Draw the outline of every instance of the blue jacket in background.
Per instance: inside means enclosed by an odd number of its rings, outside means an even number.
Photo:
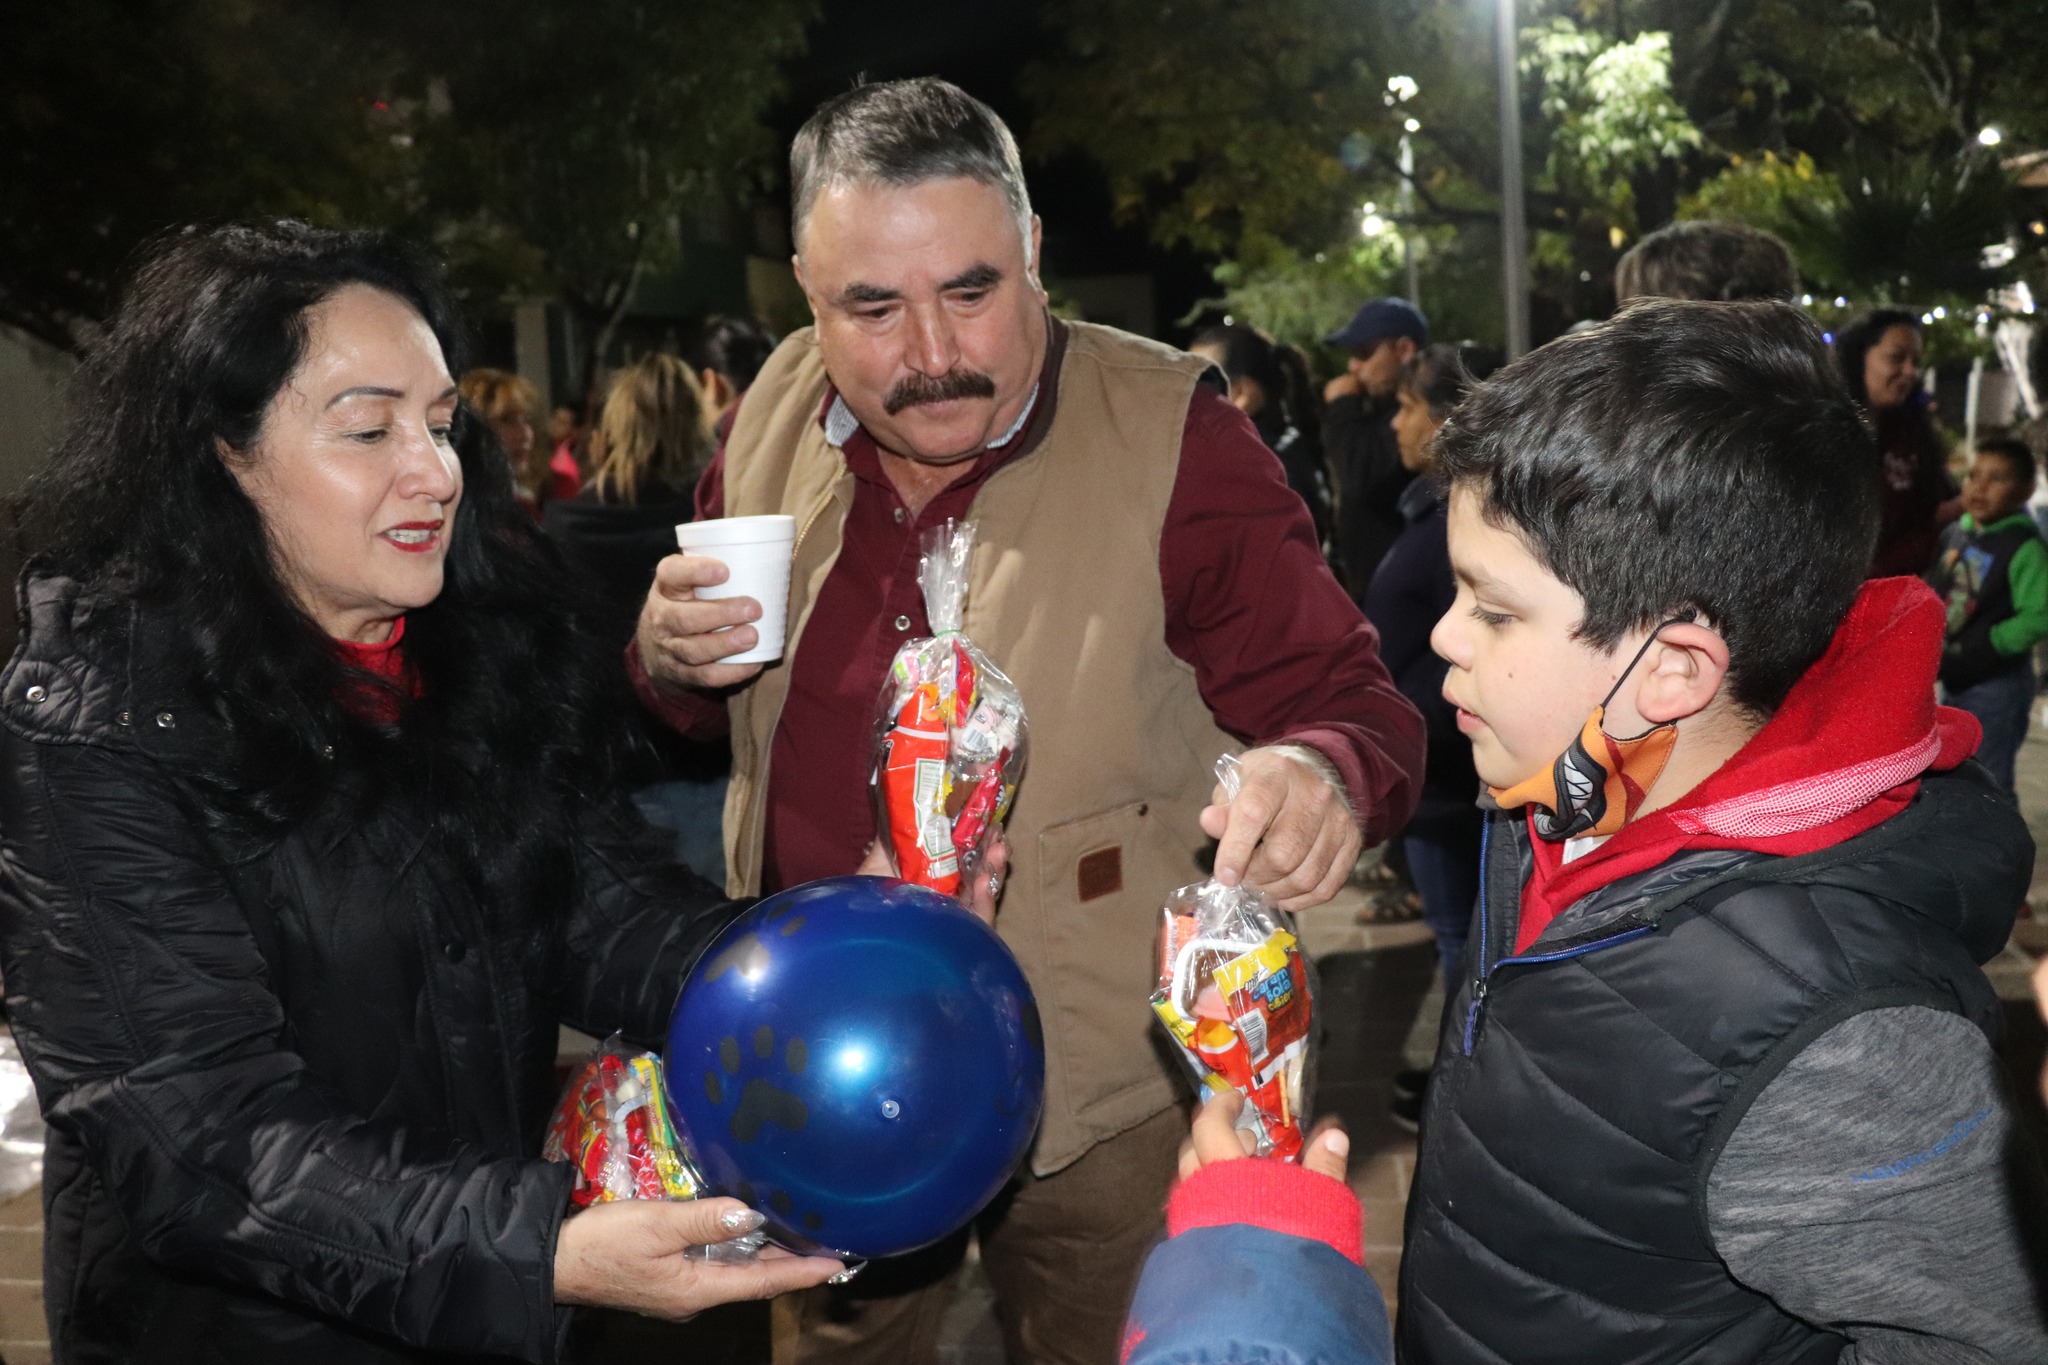
[[[1457,590],[1448,552],[1446,507],[1436,478],[1423,475],[1406,486],[1397,505],[1405,525],[1380,564],[1363,603],[1364,613],[1380,634],[1380,655],[1400,691],[1421,712],[1427,732],[1427,756],[1421,798],[1407,832],[1426,833],[1445,822],[1476,827],[1478,819],[1474,804],[1480,786],[1468,741],[1457,726],[1455,709],[1441,696],[1448,666],[1429,646],[1435,625],[1452,606]]]

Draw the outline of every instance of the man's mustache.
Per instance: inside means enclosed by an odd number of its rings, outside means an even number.
[[[901,380],[891,388],[883,401],[886,414],[895,416],[908,407],[969,398],[994,398],[995,386],[990,376],[975,371],[955,369],[937,376],[913,374]]]

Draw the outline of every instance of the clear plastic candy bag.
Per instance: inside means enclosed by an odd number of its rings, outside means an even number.
[[[34,1087],[13,1037],[0,1029],[0,1203],[41,1185],[45,1144],[45,1129]]]
[[[1013,682],[962,633],[976,526],[949,520],[926,536],[919,576],[933,636],[909,641],[895,653],[879,705],[872,783],[880,831],[903,879],[956,896],[971,885],[978,867],[1007,816],[1025,765],[1028,733],[1021,695]]]
[[[542,1151],[545,1160],[569,1162],[576,1170],[570,1199],[575,1208],[628,1199],[691,1200],[707,1193],[704,1181],[692,1166],[672,1121],[662,1060],[655,1054],[631,1048],[616,1034],[571,1074],[549,1123]],[[688,1248],[688,1254],[719,1262],[750,1261],[768,1239],[758,1231],[726,1242]]]
[[[1213,879],[1176,890],[1165,905],[1159,943],[1159,975],[1152,1005],[1205,1094],[1237,1089],[1248,1099],[1236,1126],[1253,1137],[1256,1155],[1293,1159],[1300,1153],[1313,1086],[1316,1030],[1314,970],[1299,942],[1292,919],[1251,886],[1227,887]],[[1242,780],[1237,759],[1226,754],[1216,766],[1226,797],[1235,799]]]

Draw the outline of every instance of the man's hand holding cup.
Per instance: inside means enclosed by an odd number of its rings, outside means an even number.
[[[666,687],[716,690],[739,685],[761,672],[761,663],[731,664],[719,661],[752,650],[760,640],[753,622],[760,618],[761,605],[751,597],[700,599],[697,588],[724,584],[729,578],[728,566],[714,558],[680,553],[661,559],[640,618],[635,641],[649,678]]]
[[[681,552],[661,560],[640,617],[635,641],[643,667],[657,684],[674,689],[720,690],[745,683],[782,654],[794,520],[784,515],[709,520],[676,527]]]

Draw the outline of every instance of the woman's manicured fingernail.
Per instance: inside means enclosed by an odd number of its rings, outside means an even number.
[[[866,1262],[860,1262],[847,1267],[837,1274],[829,1278],[827,1283],[831,1285],[840,1285],[845,1284],[853,1280],[863,1267]]]
[[[738,1234],[751,1232],[759,1228],[765,1220],[764,1215],[750,1208],[742,1208],[728,1211],[720,1216],[719,1221],[722,1227],[728,1231]]]
[[[1348,1155],[1350,1145],[1348,1137],[1342,1130],[1333,1129],[1325,1135],[1322,1141],[1325,1149],[1334,1155],[1342,1157]]]

